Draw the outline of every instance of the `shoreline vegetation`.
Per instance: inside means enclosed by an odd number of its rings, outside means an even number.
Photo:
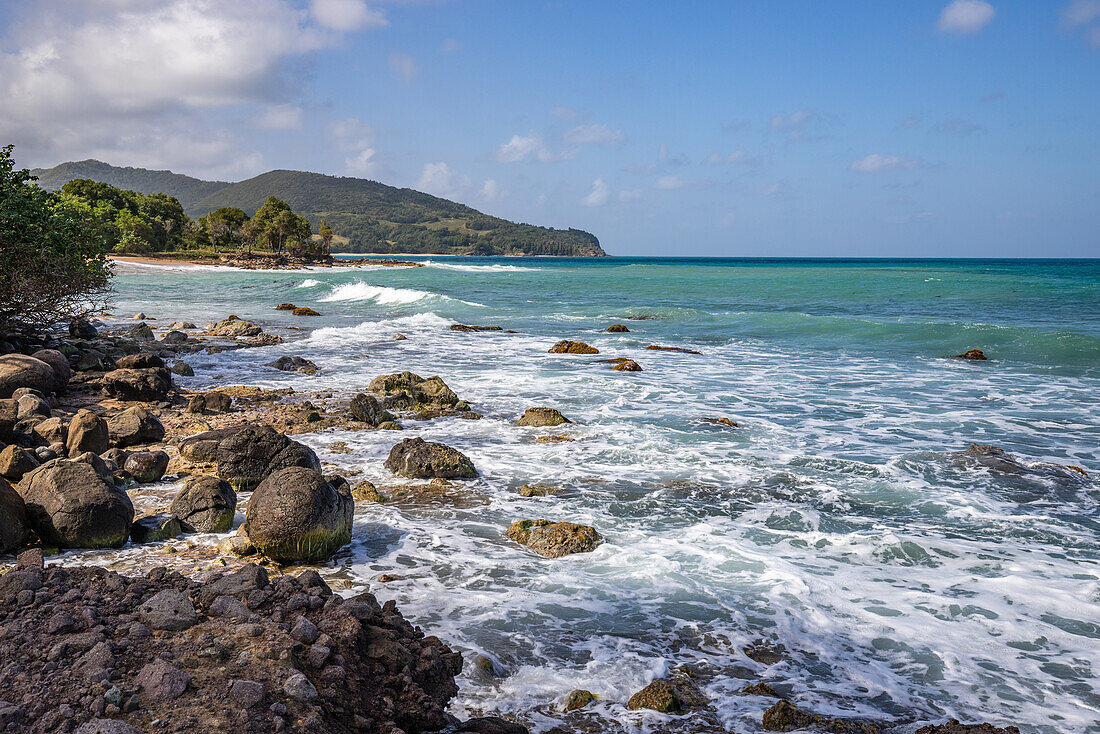
[[[243,383],[198,392],[179,386],[174,378],[195,375],[187,356],[292,344],[268,326],[232,316],[199,327],[183,313],[113,317],[101,309],[109,280],[107,246],[181,234],[173,227],[142,229],[142,217],[165,201],[122,196],[120,207],[83,198],[90,191],[108,200],[120,192],[84,183],[61,195],[45,191],[12,165],[9,146],[0,152],[0,236],[5,244],[0,307],[0,712],[0,729],[35,733],[130,734],[159,731],[326,732],[525,734],[529,722],[555,719],[554,732],[605,731],[608,704],[662,719],[657,725],[680,733],[726,731],[704,688],[709,672],[670,660],[670,670],[622,701],[604,701],[588,690],[560,690],[552,705],[507,715],[459,719],[446,712],[462,669],[491,670],[492,660],[464,656],[408,621],[396,607],[328,573],[327,561],[352,541],[355,502],[430,503],[456,496],[479,472],[476,460],[443,443],[401,437],[406,426],[446,417],[479,420],[482,416],[440,377],[404,372],[379,375],[359,392],[272,390]],[[834,718],[782,698],[762,676],[732,693],[758,699],[762,730],[810,729],[838,734],[874,734],[927,718],[916,712],[889,720]],[[333,429],[383,432],[394,439],[384,466],[394,484],[358,480],[355,465],[323,464],[314,450],[292,437]],[[592,551],[605,541],[599,528],[536,517],[513,517],[503,536],[548,560]],[[302,222],[284,203],[270,200],[249,221],[249,235],[268,241],[273,259],[294,257],[290,241],[306,247]],[[1084,471],[1061,465],[1024,465],[993,446],[971,446],[958,460],[1053,476]],[[118,548],[142,549],[142,576],[104,570],[102,555],[82,555]],[[951,721],[922,727],[914,734],[1018,734],[1017,728]],[[557,428],[573,422],[554,407],[527,405],[515,425]],[[784,646],[760,641],[739,652],[766,666],[784,660]],[[291,352],[264,366],[313,374],[319,366]],[[597,348],[564,339],[540,357],[555,360],[559,353],[598,355]],[[642,369],[631,360],[593,358],[624,374]],[[452,324],[451,332],[502,331],[504,326]],[[35,301],[26,289],[65,294],[64,301]],[[310,317],[315,310],[272,302],[270,308]],[[224,219],[244,231],[245,221],[231,211]],[[164,477],[177,479],[171,498],[164,496]],[[287,340],[310,330],[286,327]],[[960,358],[985,359],[974,349]],[[728,417],[712,421],[736,429]]]

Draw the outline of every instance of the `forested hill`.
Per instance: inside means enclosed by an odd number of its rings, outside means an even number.
[[[176,197],[190,216],[197,217],[222,207],[238,207],[251,215],[271,196],[276,196],[309,220],[315,232],[324,218],[335,231],[340,243],[333,248],[351,252],[443,254],[605,256],[595,235],[576,229],[562,230],[517,223],[487,215],[468,206],[409,189],[393,187],[370,180],[282,170],[271,171],[238,183],[205,181],[167,171],[116,167],[92,159],[33,171],[43,188],[56,189],[75,178],[87,178],[145,194],[164,193]]]

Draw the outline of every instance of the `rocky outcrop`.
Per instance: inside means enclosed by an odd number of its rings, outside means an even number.
[[[961,723],[956,719],[951,719],[942,724],[924,726],[916,730],[913,734],[1020,734],[1020,730],[1015,726],[1008,726],[1000,728],[988,723],[974,724],[967,724]]]
[[[666,678],[658,678],[631,696],[627,703],[627,708],[632,710],[647,709],[663,713],[684,714],[707,706],[706,698],[691,679],[681,671],[675,671]]]
[[[68,425],[66,447],[68,457],[74,457],[87,452],[98,454],[105,452],[110,446],[108,425],[105,420],[90,410],[84,409],[77,412]]]
[[[206,393],[194,395],[190,398],[186,409],[188,413],[199,414],[208,412],[215,413],[224,413],[229,412],[232,408],[232,397],[220,391],[210,391]]]
[[[297,307],[292,310],[292,315],[297,316],[318,316],[322,314],[313,309],[309,307]]]
[[[170,368],[171,373],[176,375],[186,377],[193,377],[195,374],[193,368],[187,362],[181,361],[175,361]]]
[[[475,332],[494,331],[501,331],[504,329],[500,326],[483,326],[460,324],[453,324],[448,328],[452,331],[471,333]]]
[[[281,303],[276,306],[274,310],[285,311],[293,311],[297,306],[292,303],[284,302],[286,303]]]
[[[583,342],[565,340],[561,340],[552,346],[548,351],[550,353],[590,354],[598,354],[599,350]]]
[[[36,734],[59,731],[97,732],[168,731],[265,733],[284,731],[349,733],[364,732],[422,734],[452,725],[444,709],[458,691],[453,678],[461,669],[460,655],[408,623],[390,601],[383,607],[369,592],[344,599],[332,591],[315,571],[270,580],[262,568],[253,566],[200,583],[158,567],[135,579],[97,567],[41,566],[41,556],[27,552],[14,571],[0,576],[0,628],[21,630],[19,634],[0,636],[0,657],[8,671],[20,670],[4,678],[4,699],[16,702],[22,724],[13,730]],[[154,719],[167,725],[149,727]]]
[[[350,541],[354,502],[346,482],[330,483],[314,470],[301,467],[290,467],[273,472],[257,486],[248,503],[244,532],[259,552],[280,563],[293,563],[325,559]]]
[[[572,422],[561,414],[557,409],[546,407],[535,407],[526,409],[520,418],[516,423],[520,426],[543,427],[555,426]]]
[[[92,340],[98,338],[98,332],[88,319],[82,317],[78,317],[69,322],[68,329],[69,333],[72,337],[85,340]]]
[[[131,453],[126,459],[123,467],[137,483],[152,483],[160,480],[166,472],[170,459],[166,452],[159,450],[157,451],[142,451]]]
[[[424,479],[437,478],[449,479],[456,478],[477,478],[478,473],[471,460],[459,451],[441,443],[427,442],[420,437],[405,439],[393,447],[383,466],[399,476]]]
[[[297,356],[283,356],[265,365],[283,371],[294,371],[306,374],[314,374],[320,369],[318,365],[307,359]]]
[[[165,366],[139,369],[122,368],[106,373],[102,379],[103,390],[109,395],[124,401],[156,402],[165,400],[172,387],[171,374]]]
[[[627,333],[630,331],[628,327],[622,324],[614,324],[606,329],[607,332],[614,333]]]
[[[569,522],[554,522],[543,519],[537,520],[520,520],[512,523],[504,534],[515,541],[530,548],[544,557],[556,558],[575,553],[589,552],[595,550],[600,544],[602,539],[599,533],[592,527]]]
[[[23,546],[30,534],[30,525],[24,501],[7,480],[0,478],[0,553],[6,553]]]
[[[136,445],[159,442],[164,438],[165,432],[164,426],[158,418],[143,406],[133,406],[121,412],[108,417],[106,421],[111,444],[116,447],[123,448]]]
[[[215,533],[224,533],[231,529],[234,519],[237,502],[237,497],[229,483],[216,477],[206,476],[195,476],[189,478],[171,503],[170,510],[179,518],[184,530],[188,532]]]
[[[814,728],[835,734],[879,734],[880,730],[874,723],[836,719],[806,712],[786,700],[781,700],[765,711],[762,718],[763,730],[784,732]]]
[[[610,364],[611,369],[619,371],[636,372],[642,371],[642,367],[634,360],[627,358],[611,358],[613,359],[601,360]]]
[[[144,322],[129,329],[126,333],[129,338],[138,341],[152,341],[155,339],[155,335],[150,326]]]
[[[264,330],[258,325],[232,316],[226,319],[216,323],[209,330],[210,335],[236,338],[243,337],[252,337],[260,335]]]
[[[989,359],[984,354],[984,352],[980,349],[971,349],[955,356],[955,358],[969,360],[976,360],[980,361]]]
[[[105,481],[91,463],[62,459],[55,459],[44,464],[25,476],[17,488],[25,503],[31,526],[45,543],[66,548],[95,548],[118,547],[126,541],[134,515],[133,505],[124,491]]]
[[[377,399],[370,395],[359,393],[350,402],[349,412],[351,419],[377,427],[384,423],[395,421],[395,417],[384,408]]]
[[[227,481],[237,489],[249,489],[257,485],[274,472],[292,466],[305,467],[319,473],[321,469],[319,459],[312,450],[265,425],[243,424],[243,425],[209,431],[187,438],[179,443],[180,457],[192,462],[215,465],[218,476]]]
[[[430,411],[451,412],[468,410],[469,406],[456,395],[439,376],[425,378],[408,371],[380,376],[370,382],[369,390],[383,397],[382,404],[386,409],[409,411]]]
[[[162,368],[166,366],[165,362],[157,355],[143,352],[125,355],[118,358],[115,363],[116,368],[123,369],[137,369]]]
[[[43,349],[33,353],[32,357],[48,364],[53,371],[53,377],[51,391],[59,394],[65,391],[72,376],[73,372],[67,357],[59,351],[54,349]]]
[[[699,351],[681,347],[661,346],[662,345],[651,344],[646,347],[647,350],[656,351],[660,351],[677,352],[696,355],[700,355],[703,353]]]
[[[0,357],[0,398],[10,398],[17,389],[25,387],[40,391],[45,394],[51,393],[56,380],[53,369],[48,363],[30,356],[19,354],[7,354]]]

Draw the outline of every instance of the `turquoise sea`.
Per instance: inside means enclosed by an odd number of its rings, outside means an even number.
[[[760,715],[775,700],[738,693],[761,678],[806,710],[908,725],[953,716],[1052,734],[1100,730],[1100,261],[418,258],[427,267],[249,271],[193,266],[119,265],[113,313],[204,323],[234,313],[284,337],[284,345],[190,357],[196,377],[176,379],[187,388],[245,384],[353,393],[381,374],[404,370],[441,377],[484,418],[407,422],[405,433],[335,431],[301,436],[328,462],[381,485],[394,483],[381,463],[396,439],[419,434],[468,453],[482,473],[458,501],[416,507],[359,503],[354,541],[324,571],[395,602],[413,622],[466,652],[493,660],[493,672],[467,665],[455,713],[494,712],[517,716],[538,731],[760,731]],[[594,524],[606,541],[593,553],[546,560],[501,537],[509,522],[527,516]],[[622,703],[651,679],[679,665],[691,666],[714,711],[681,718],[627,711]],[[1073,464],[1088,471],[1000,473],[956,457],[971,443],[996,444],[1024,463]],[[519,428],[513,423],[526,407],[556,406],[576,424],[554,429]],[[302,355],[323,367],[315,376],[286,373],[262,366],[283,354]],[[598,704],[564,719],[559,706],[574,687],[599,694]],[[547,354],[557,339],[583,340],[601,350],[594,356]],[[782,651],[781,661],[767,666],[743,652],[761,641]],[[595,360],[620,356],[637,360],[645,371],[620,374]],[[323,316],[305,319],[272,309],[284,300],[317,309]],[[449,331],[451,323],[501,326],[519,333]],[[554,496],[521,497],[518,487],[538,483],[558,488]],[[950,356],[980,347],[991,359],[975,363]],[[649,344],[691,348],[700,355],[646,350]],[[573,442],[535,443],[536,435],[566,433]],[[350,455],[328,450],[333,441],[347,441]],[[706,422],[719,416],[735,420],[737,429]],[[630,333],[606,333],[612,323],[627,324]]]

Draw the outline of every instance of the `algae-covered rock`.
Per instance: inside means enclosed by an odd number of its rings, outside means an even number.
[[[354,502],[344,483],[334,487],[314,470],[302,467],[288,467],[272,473],[257,487],[250,498],[243,528],[248,538],[262,554],[280,563],[323,560],[350,541]]]
[[[369,391],[384,397],[382,404],[384,408],[402,410],[464,410],[468,408],[439,376],[425,378],[408,371],[380,376],[370,382]]]
[[[476,478],[478,473],[471,460],[459,451],[443,444],[425,441],[419,437],[402,440],[392,448],[384,466],[393,473],[410,478],[445,478]]]
[[[583,342],[566,340],[561,340],[552,346],[548,351],[550,353],[590,354],[598,354],[599,350]]]
[[[547,407],[533,407],[525,410],[523,414],[517,422],[517,425],[522,426],[542,427],[555,426],[573,422],[561,414],[559,410]]]
[[[170,510],[179,517],[183,529],[189,532],[216,533],[228,532],[233,523],[237,501],[237,496],[228,482],[213,476],[195,476],[188,479],[181,490],[172,501]]]
[[[311,449],[262,424],[242,424],[242,425],[208,431],[189,437],[179,443],[180,456],[189,461],[216,465],[218,475],[239,490],[254,487],[275,471],[292,466],[304,467],[319,473],[321,468],[319,459]]]
[[[582,689],[575,689],[568,694],[564,708],[566,712],[577,710],[585,707],[596,699],[596,696],[590,692]]]
[[[555,522],[544,519],[534,520],[525,519],[513,522],[506,531],[506,536],[517,542],[530,548],[544,557],[556,558],[571,554],[594,551],[602,539],[599,533],[592,527],[569,522]]]

